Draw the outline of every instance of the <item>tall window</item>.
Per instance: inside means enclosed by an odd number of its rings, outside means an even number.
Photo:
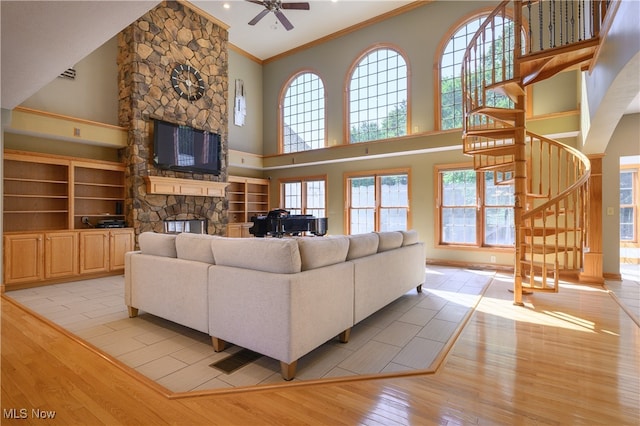
[[[453,169],[439,168],[437,181],[439,236],[439,243],[445,245],[494,246],[513,246],[515,239],[513,208],[514,204],[514,189],[513,184],[505,183],[495,184],[493,172],[477,172],[472,169],[464,168]]]
[[[325,96],[323,82],[315,73],[305,72],[294,77],[287,86],[282,102],[281,117],[282,152],[286,153],[302,151],[325,147]]]
[[[638,169],[622,169],[620,173],[620,237],[621,241],[630,242],[638,242],[637,230],[638,210],[640,202],[638,174]]]
[[[409,226],[409,171],[390,171],[386,173],[382,172],[346,177],[347,198],[348,234],[356,234],[377,231],[406,230]]]
[[[465,51],[470,41],[488,15],[482,15],[473,18],[457,28],[448,41],[440,57],[439,75],[440,91],[440,126],[441,130],[453,129],[462,127],[462,95],[461,72],[462,62]],[[514,46],[513,37],[513,22],[506,18],[492,28],[497,39],[502,34],[507,32],[507,51],[511,52]],[[491,99],[487,99],[487,105],[506,107],[512,107],[513,103],[506,96],[493,92],[488,92]],[[495,54],[494,60],[498,61],[503,51],[502,41],[500,40],[494,47],[488,44],[484,47],[486,56],[490,57]],[[504,68],[498,67],[495,73],[510,73],[512,54],[508,53],[504,56],[508,62]],[[510,77],[505,75],[505,79]]]
[[[326,217],[326,177],[317,177],[315,178],[308,178],[288,180],[281,181],[281,207],[293,214],[305,214],[312,215],[316,217]]]
[[[349,128],[349,142],[353,143],[390,138],[407,134],[407,111],[408,83],[406,62],[402,55],[392,48],[378,48],[366,54],[356,65],[351,76],[348,92]]]

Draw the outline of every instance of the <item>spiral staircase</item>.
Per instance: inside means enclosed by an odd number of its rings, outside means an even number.
[[[531,132],[526,129],[527,87],[570,69],[587,69],[593,60],[600,42],[600,29],[608,4],[605,0],[508,0],[502,2],[485,20],[468,44],[462,64],[463,122],[463,152],[474,157],[475,170],[493,172],[495,184],[514,185],[515,264],[514,269],[514,303],[522,306],[522,294],[531,291],[558,292],[560,275],[581,271],[586,248],[589,199],[588,187],[591,168],[588,158],[575,148]]]

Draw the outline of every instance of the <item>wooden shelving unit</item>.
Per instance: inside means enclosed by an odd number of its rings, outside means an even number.
[[[228,212],[228,219],[229,221],[227,235],[231,237],[245,237],[250,236],[248,230],[252,224],[250,220],[252,216],[263,215],[267,214],[269,210],[269,180],[264,179],[234,176],[229,176],[229,185],[227,188]]]
[[[106,219],[124,219],[124,212],[123,207],[125,190],[124,185],[124,174],[118,165],[107,168],[103,165],[96,165],[85,164],[74,166],[74,205],[73,228],[83,228],[82,217],[88,217],[91,222]]]
[[[56,163],[39,163],[36,168],[32,162],[20,157],[5,157],[4,164],[4,231],[10,231],[14,230],[27,231],[50,229],[67,229],[70,208],[69,201],[69,165]]]
[[[47,155],[7,150],[4,154],[4,232],[79,229],[85,229],[89,226],[82,223],[82,217],[87,217],[93,225],[104,219],[124,219],[124,165],[119,163],[86,160],[70,157]]]
[[[124,204],[125,189],[124,182],[124,165],[119,163],[89,160],[63,156],[47,155],[29,152],[5,150],[3,170],[4,196],[3,212],[4,228],[4,284],[13,288],[79,279],[88,275],[120,273],[124,266],[124,253],[133,249],[133,228],[93,229],[102,219],[125,219]],[[86,217],[92,225],[82,224],[82,217]],[[94,245],[90,237],[101,243]]]

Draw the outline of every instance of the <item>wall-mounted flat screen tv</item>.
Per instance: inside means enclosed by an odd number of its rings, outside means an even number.
[[[205,173],[219,175],[221,170],[221,138],[219,134],[197,129],[187,126],[175,124],[160,120],[154,120],[153,138],[154,144],[154,162],[156,166],[162,169]]]

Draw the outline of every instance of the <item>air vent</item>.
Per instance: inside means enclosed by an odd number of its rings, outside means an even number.
[[[61,74],[60,73],[59,77],[64,78],[73,79],[71,80],[75,79],[76,75],[76,70],[72,68],[70,68],[66,70]]]

